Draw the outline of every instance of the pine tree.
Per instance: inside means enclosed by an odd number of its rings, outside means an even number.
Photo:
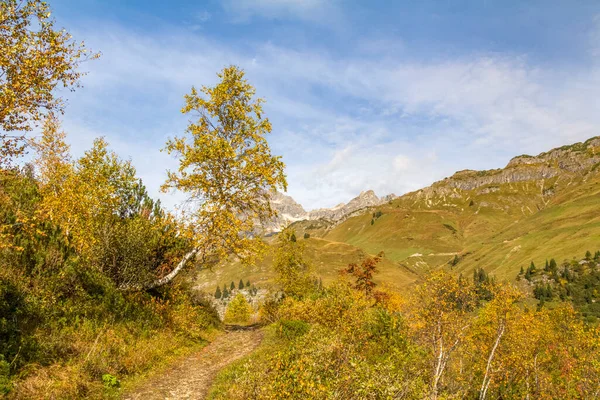
[[[222,293],[219,286],[217,286],[214,297],[217,299],[220,299],[222,297]]]
[[[374,225],[374,219],[371,219],[371,223],[369,224]]]
[[[556,261],[552,258],[550,261],[549,267],[550,271],[553,271],[557,269],[557,265]]]
[[[546,260],[544,268],[544,271],[547,271],[545,272],[549,271],[549,263],[547,259]]]
[[[244,283],[242,279],[241,278],[238,285],[238,289],[240,290],[244,289]]]
[[[519,275],[523,275],[524,273],[524,269],[522,265],[520,269]]]
[[[251,285],[249,280],[248,279],[245,285],[246,287],[250,287]]]
[[[232,292],[235,288],[235,283],[232,281],[230,285],[230,289]]]
[[[534,262],[532,261],[530,265],[530,269],[532,273],[536,272],[536,268]]]
[[[229,297],[229,293],[226,285],[224,284],[222,292],[222,297],[220,298],[224,299],[228,297]]]
[[[531,281],[531,277],[532,275],[530,266],[526,271],[524,277],[529,281]]]
[[[585,259],[587,260],[591,260],[592,256],[591,252],[588,250],[585,255]]]

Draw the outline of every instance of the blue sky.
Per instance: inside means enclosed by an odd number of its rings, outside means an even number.
[[[383,1],[281,0],[166,1],[50,0],[58,24],[70,30],[76,39],[103,53],[102,59],[84,64],[83,69],[89,72],[78,91],[64,94],[70,102],[62,122],[76,155],[90,146],[94,137],[105,136],[120,156],[131,159],[153,195],[157,195],[167,168],[176,168],[176,161],[160,151],[168,137],[182,134],[188,118],[178,113],[192,85],[215,84],[217,71],[233,63],[245,70],[258,95],[266,99],[265,111],[273,124],[270,146],[287,163],[288,193],[308,209],[331,206],[350,199],[363,190],[373,189],[380,195],[413,191],[462,169],[502,168],[512,156],[524,153],[533,154],[600,134],[600,1]],[[159,195],[170,208],[183,199],[182,194]]]

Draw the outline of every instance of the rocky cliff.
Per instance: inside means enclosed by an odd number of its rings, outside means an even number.
[[[559,178],[566,181],[574,179],[583,178],[587,173],[600,172],[600,136],[589,139],[585,142],[557,148],[535,156],[523,155],[512,158],[504,169],[480,171],[468,170],[458,171],[453,175],[428,187],[406,195],[405,198],[417,199],[422,198],[429,199],[440,196],[454,198],[460,196],[460,192],[478,189],[477,194],[483,194],[498,191],[498,185],[511,184],[523,182],[536,182],[541,183],[541,190],[544,191],[543,182],[555,178]]]

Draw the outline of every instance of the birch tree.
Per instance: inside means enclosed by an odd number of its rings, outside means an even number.
[[[287,189],[283,163],[279,157],[272,155],[266,137],[272,130],[271,122],[263,116],[263,98],[254,98],[255,90],[244,77],[244,72],[236,66],[228,66],[217,75],[221,79],[214,87],[202,86],[199,90],[194,87],[186,97],[182,113],[192,117],[184,135],[168,140],[165,150],[178,158],[179,165],[176,171],[168,171],[168,177],[162,189],[166,191],[175,189],[187,195],[189,208],[187,213],[193,232],[194,247],[168,275],[149,286],[156,287],[169,283],[193,257],[203,266],[211,266],[228,257],[237,257],[244,264],[252,264],[266,247],[260,238],[262,232],[257,228],[276,215],[269,202],[270,192],[279,189]]]

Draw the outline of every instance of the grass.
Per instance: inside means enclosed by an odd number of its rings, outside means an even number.
[[[307,246],[306,255],[315,267],[315,272],[326,281],[335,279],[339,270],[348,264],[382,251],[386,254],[376,278],[402,288],[413,284],[424,272],[447,267],[456,254],[460,256],[460,261],[452,270],[456,273],[470,274],[476,268],[481,267],[501,279],[514,280],[521,266],[528,266],[531,261],[540,264],[553,257],[558,261],[580,257],[588,250],[594,251],[600,248],[600,176],[599,171],[589,171],[587,175],[563,171],[550,179],[485,184],[472,190],[462,190],[452,187],[451,178],[436,183],[429,188],[402,196],[388,204],[369,209],[364,214],[350,218],[332,228],[321,222],[305,221],[294,224],[299,239],[306,232],[312,236],[304,242]],[[247,277],[261,284],[272,284],[274,276],[271,266],[272,254],[259,264],[249,269],[233,264],[225,265],[216,273],[204,272],[199,275],[200,286],[210,287]],[[459,180],[493,176],[503,170],[494,170],[481,173],[476,171],[460,174]],[[511,173],[526,172],[539,167],[526,165],[509,168]],[[562,149],[581,153],[590,149],[579,144]],[[380,218],[372,218],[375,211],[382,211]],[[559,161],[553,160],[551,164],[556,168]]]

